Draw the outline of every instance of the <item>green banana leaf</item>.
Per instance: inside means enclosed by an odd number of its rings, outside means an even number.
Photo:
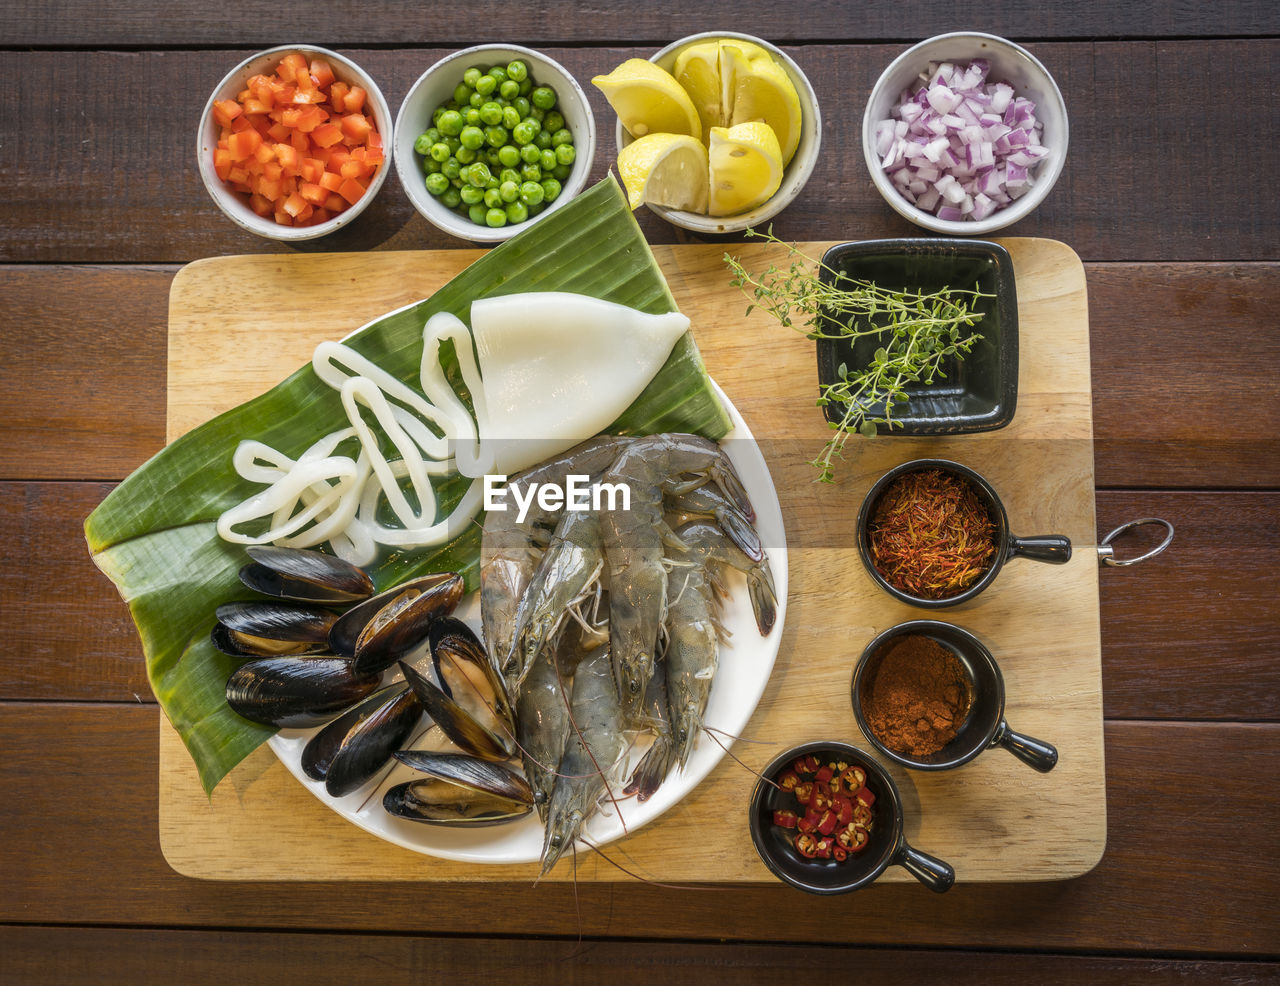
[[[215,418],[167,446],[111,492],[85,521],[86,540],[95,564],[115,583],[138,628],[154,695],[195,760],[204,789],[210,794],[227,773],[275,731],[241,719],[226,706],[225,680],[239,661],[218,652],[209,641],[217,605],[245,595],[237,571],[247,560],[242,547],[223,543],[215,531],[216,517],[258,489],[240,479],[231,464],[237,442],[253,437],[295,458],[322,435],[347,425],[338,394],[317,379],[309,363],[265,394]],[[616,181],[611,176],[481,258],[428,299],[377,320],[346,341],[351,347],[415,387],[421,355],[421,325],[434,313],[447,310],[466,320],[472,299],[528,291],[570,290],[654,313],[676,310],[674,300]],[[693,339],[687,333],[649,386],[609,430],[621,433],[690,431],[719,439],[731,424],[711,386]],[[420,574],[451,569],[464,575],[469,591],[476,587],[479,552],[479,525],[471,525],[465,533],[437,550],[391,553],[369,571],[380,590]],[[448,349],[441,355],[450,381],[463,393],[455,357]],[[456,480],[439,490],[444,504],[459,497],[465,484]]]

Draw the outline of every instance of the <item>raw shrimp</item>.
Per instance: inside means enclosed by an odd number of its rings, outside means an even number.
[[[548,537],[542,528],[554,524],[556,513],[543,511],[534,498],[521,522],[511,503],[505,511],[487,511],[484,524],[481,551],[480,586],[483,633],[492,659],[500,667],[508,662],[515,640],[518,610]],[[524,489],[535,483],[553,483],[562,485],[569,474],[593,475],[605,469],[631,439],[618,436],[601,436],[582,443],[559,456],[513,477],[510,485]]]
[[[634,770],[623,794],[636,794],[642,803],[654,794],[669,772],[675,750],[668,698],[668,666],[665,658],[666,646],[657,659],[654,671],[647,686],[642,708],[641,730],[653,734],[653,741]]]
[[[610,635],[618,692],[630,719],[636,719],[654,664],[655,649],[665,613],[667,576],[663,555],[664,543],[679,544],[663,516],[664,485],[690,472],[714,480],[744,514],[751,515],[750,504],[729,459],[715,442],[691,434],[666,434],[637,439],[627,446],[603,475],[601,483],[630,485],[630,510],[611,506],[601,511],[601,532],[605,547],[610,598]]]
[[[718,660],[719,637],[714,593],[701,553],[695,545],[686,552],[673,552],[681,562],[671,573],[668,590],[667,634],[668,640],[664,655],[674,758],[683,769],[699,737]]]
[[[613,680],[612,664],[608,648],[600,648],[581,659],[574,677],[570,705],[571,727],[552,790],[546,825],[541,874],[549,872],[566,849],[578,838],[584,821],[594,809],[607,788],[609,776],[621,759],[628,745],[624,732],[622,714]]]
[[[677,525],[698,518],[713,518],[744,554],[753,560],[758,561],[764,558],[764,550],[758,534],[752,525],[751,519],[715,484],[704,484],[692,489],[686,489],[676,493],[668,493],[664,501],[666,512],[678,516]]]
[[[713,580],[713,587],[720,590],[718,568],[731,567],[745,574],[756,623],[761,636],[767,636],[775,624],[777,601],[775,586],[766,556],[757,562],[746,556],[718,525],[705,521],[693,521],[676,528],[675,536],[690,553],[702,560]]]
[[[604,562],[598,515],[593,511],[565,510],[536,568],[517,613],[517,624],[514,641],[507,662],[501,669],[512,691],[518,691],[533,662],[563,624],[570,608],[592,593],[598,582]]]

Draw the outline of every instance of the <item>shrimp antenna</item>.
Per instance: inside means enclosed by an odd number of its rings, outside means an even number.
[[[762,781],[781,791],[780,787],[776,782],[755,770],[749,766],[732,752],[729,746],[722,742],[715,734],[722,733],[727,736],[732,736],[724,731],[704,726],[703,730],[716,744],[720,746],[724,753],[745,770]],[[751,741],[755,743],[764,741]]]
[[[603,852],[600,847],[584,839],[578,839],[585,845],[607,862],[625,874],[648,885],[668,889],[706,891],[722,891],[735,889],[729,886],[715,886],[680,884],[668,883],[647,878],[626,868]]]

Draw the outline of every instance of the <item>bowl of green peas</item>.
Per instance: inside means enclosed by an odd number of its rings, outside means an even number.
[[[479,242],[501,242],[568,201],[583,188],[590,171],[595,147],[595,121],[587,99],[574,77],[557,62],[533,50],[518,46],[480,45],[452,53],[429,68],[409,90],[397,116],[393,157],[406,193],[416,209],[435,226],[461,239]]]

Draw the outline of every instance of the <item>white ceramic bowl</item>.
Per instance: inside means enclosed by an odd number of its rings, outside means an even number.
[[[980,236],[1016,223],[1033,211],[1052,189],[1065,163],[1068,144],[1068,118],[1061,92],[1049,72],[1034,56],[1016,44],[993,35],[978,33],[951,33],[933,37],[908,49],[890,64],[872,90],[863,119],[862,138],[864,157],[874,183],[888,204],[905,219],[935,232],[967,236]],[[946,221],[915,207],[902,196],[882,168],[876,151],[875,124],[888,119],[903,90],[911,86],[929,62],[970,62],[979,57],[990,62],[989,82],[1004,81],[1013,87],[1015,95],[1033,100],[1037,119],[1043,123],[1042,144],[1052,152],[1033,172],[1035,182],[1029,192],[980,221]]]
[[[436,62],[410,87],[397,116],[393,156],[406,194],[418,212],[437,227],[461,239],[477,242],[498,242],[506,240],[571,200],[584,187],[593,161],[596,136],[594,116],[584,93],[574,77],[560,64],[539,52],[521,46],[481,45],[461,50]],[[421,157],[413,150],[416,138],[430,128],[435,108],[450,100],[465,71],[473,65],[483,70],[519,59],[525,62],[535,83],[552,88],[557,95],[557,106],[573,136],[576,156],[569,177],[563,181],[561,193],[549,207],[528,221],[496,228],[474,224],[467,215],[452,211],[427,191]]]
[[[377,195],[392,167],[390,152],[394,135],[392,117],[382,92],[372,78],[351,60],[331,50],[311,45],[295,44],[271,48],[247,58],[228,73],[211,95],[204,108],[197,135],[197,161],[203,183],[216,204],[229,218],[244,229],[261,236],[284,241],[300,241],[320,237],[340,229],[356,218]],[[249,206],[246,199],[219,178],[214,169],[214,154],[220,130],[213,117],[213,105],[216,100],[233,99],[245,88],[245,82],[254,75],[272,73],[284,55],[293,51],[301,52],[308,57],[321,57],[329,62],[337,78],[350,84],[358,84],[367,91],[366,109],[370,110],[383,140],[387,155],[363,196],[340,214],[322,223],[310,226],[293,227],[280,225],[270,218],[257,215]]]
[[[820,111],[816,95],[808,79],[796,63],[777,47],[757,37],[729,31],[702,32],[679,40],[664,48],[648,60],[671,73],[678,57],[684,49],[698,43],[721,38],[735,38],[751,42],[767,50],[785,71],[795,87],[802,108],[802,131],[797,150],[785,169],[780,187],[765,203],[753,210],[733,216],[715,217],[692,212],[670,209],[646,203],[646,207],[673,225],[704,234],[732,233],[759,226],[778,214],[797,197],[811,175],[817,160],[822,131]],[[618,120],[615,133],[618,152],[631,143],[633,139]]]

